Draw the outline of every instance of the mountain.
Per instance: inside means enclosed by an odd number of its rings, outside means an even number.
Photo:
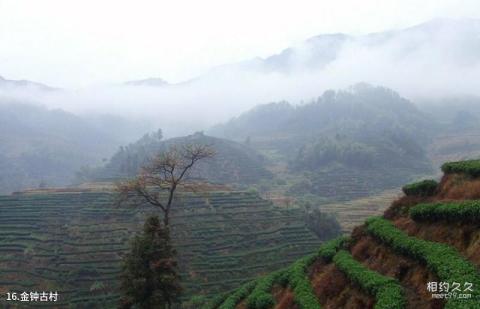
[[[405,195],[396,200],[382,217],[371,217],[362,225],[357,227],[350,236],[338,238],[323,244],[315,252],[300,259],[289,266],[247,282],[232,292],[218,295],[205,303],[201,309],[280,308],[391,308],[479,308],[480,291],[472,287],[480,285],[480,250],[479,226],[480,214],[480,160],[446,163],[442,169],[445,173],[440,183],[432,180],[411,184],[403,188]]]
[[[298,176],[289,190],[292,194],[300,195],[310,193],[326,197],[347,198],[353,193],[352,197],[359,197],[372,193],[373,188],[382,189],[395,187],[417,175],[431,172],[431,165],[427,157],[425,145],[430,141],[437,126],[436,122],[419,110],[409,101],[390,89],[363,84],[357,84],[345,90],[336,91],[330,90],[312,102],[301,105],[293,105],[287,102],[272,103],[259,106],[223,124],[215,126],[208,131],[209,134],[238,141],[247,141],[251,147],[266,155],[275,165],[283,161],[288,167],[283,178]]]
[[[125,133],[125,128],[130,129],[121,118],[113,120],[105,116],[80,117],[59,109],[53,110],[37,105],[8,101],[0,101],[0,194],[32,187],[66,185],[72,182],[76,171],[86,165],[100,164],[102,159],[110,156],[119,145],[128,141],[136,131]]]
[[[294,103],[317,96],[326,89],[339,89],[362,81],[395,89],[405,97],[416,102],[422,97],[426,99],[441,98],[450,95],[480,95],[476,81],[480,78],[480,21],[473,19],[437,19],[412,27],[363,35],[353,35],[338,33],[319,35],[289,47],[271,56],[222,65],[182,83],[168,84],[161,78],[149,78],[125,82],[133,87],[103,86],[81,89],[63,94],[60,99],[73,102],[107,103],[112,101],[121,106],[134,106],[134,114],[144,116],[154,123],[161,123],[168,136],[178,136],[201,130],[242,112],[261,102],[276,102],[283,99]],[[133,114],[128,108],[111,108],[115,112],[129,116]],[[57,96],[47,96],[43,101],[58,105]],[[16,95],[29,95],[23,92]]]
[[[191,174],[192,177],[205,179],[212,183],[229,184],[252,184],[271,177],[271,173],[266,170],[265,166],[265,158],[259,154],[253,149],[246,145],[224,139],[217,138],[205,135],[200,132],[192,135],[162,140],[162,134],[159,130],[158,132],[147,134],[137,141],[119,149],[104,166],[96,169],[83,171],[80,175],[85,180],[108,180],[126,177],[132,177],[138,174],[142,166],[148,164],[149,160],[158,153],[166,150],[173,145],[196,144],[202,144],[211,146],[216,152],[214,158],[199,162],[195,167]]]
[[[457,66],[474,65],[480,62],[480,19],[451,19],[437,18],[421,24],[408,28],[355,36],[341,33],[323,34],[310,38],[292,47],[287,48],[279,53],[263,58],[258,58],[220,66],[212,70],[211,75],[234,69],[240,69],[250,71],[268,73],[274,72],[287,74],[305,70],[310,71],[317,71],[325,69],[334,62],[339,60],[354,47],[361,53],[370,53],[374,55],[381,51],[388,52],[387,56],[392,56],[396,62],[408,62],[423,57],[426,50],[433,51],[431,56],[448,58],[448,64],[453,64]],[[444,50],[448,45],[448,51]]]
[[[9,90],[24,89],[44,91],[55,91],[60,89],[52,87],[43,84],[41,83],[34,82],[27,80],[10,80],[6,79],[1,76],[0,77],[0,90]]]
[[[303,98],[315,92],[314,87],[341,87],[362,81],[384,85],[415,96],[431,96],[434,91],[436,96],[448,94],[479,94],[474,81],[479,77],[480,51],[480,19],[455,19],[437,18],[411,27],[361,35],[351,35],[343,33],[330,33],[318,35],[286,48],[275,54],[263,58],[259,57],[213,67],[204,74],[174,85],[187,87],[206,86],[216,93],[219,84],[230,91],[237,88],[248,87],[265,96],[272,92],[264,89],[274,89],[275,96],[267,96],[273,99],[279,97],[278,93],[296,98],[302,97],[296,90],[303,89]],[[160,78],[151,78],[125,83],[131,85],[160,86],[168,85]],[[286,86],[279,89],[279,85]]]
[[[398,128],[408,133],[418,141],[427,138],[428,132],[432,130],[432,120],[423,113],[412,103],[390,89],[382,87],[377,87],[364,83],[360,83],[343,90],[336,91],[329,90],[315,100],[303,105],[293,105],[284,101],[260,105],[225,123],[213,127],[209,132],[216,135],[237,140],[242,140],[248,137],[253,139],[258,138],[281,136],[317,136],[318,134],[331,132],[338,133],[366,130],[381,132],[390,129]]]

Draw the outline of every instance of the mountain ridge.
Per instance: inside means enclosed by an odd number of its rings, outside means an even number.
[[[394,56],[406,59],[413,55],[427,44],[439,44],[443,46],[449,42],[442,42],[442,36],[454,34],[456,38],[455,43],[461,45],[462,49],[458,48],[451,55],[458,65],[464,65],[466,60],[470,63],[478,63],[480,59],[480,19],[468,18],[457,19],[445,18],[435,18],[428,21],[404,28],[374,32],[360,35],[355,35],[343,33],[324,33],[307,38],[295,46],[290,46],[283,49],[266,57],[256,57],[212,67],[204,74],[192,77],[180,82],[171,84],[159,77],[147,77],[143,79],[127,81],[122,84],[133,86],[156,86],[189,85],[216,75],[229,74],[238,69],[245,70],[252,72],[288,74],[300,69],[306,69],[312,71],[325,69],[339,57],[346,44],[354,43],[363,48],[379,47],[384,46],[388,48],[390,43],[396,44],[395,40],[408,44],[410,51],[403,55],[397,52]],[[26,80],[12,81],[0,78],[0,84],[4,82],[21,86],[30,85],[47,90],[59,89],[39,83]],[[413,37],[412,41],[407,40],[409,36]]]
[[[346,44],[353,43],[368,48],[386,46],[398,39],[404,40],[411,49],[407,54],[402,55],[397,52],[396,57],[408,57],[416,53],[411,51],[419,50],[426,44],[447,44],[442,42],[442,35],[454,34],[460,38],[454,43],[467,44],[467,39],[461,36],[468,36],[474,42],[473,46],[478,53],[468,51],[469,58],[478,63],[480,59],[480,41],[479,37],[480,31],[480,19],[459,19],[435,18],[428,21],[400,29],[369,33],[362,35],[352,35],[344,33],[328,33],[316,35],[306,39],[295,47],[288,47],[276,53],[264,58],[258,57],[224,65],[212,68],[206,75],[213,74],[224,74],[221,72],[239,69],[246,69],[251,71],[271,73],[289,73],[296,70],[303,69],[312,71],[325,68],[337,59],[342,49]],[[461,64],[463,59],[452,58]],[[412,42],[407,41],[409,36],[413,38]],[[461,49],[457,49],[457,54]],[[455,54],[452,56],[461,56]]]
[[[5,79],[4,77],[0,76],[0,89],[4,89],[27,88],[31,88],[37,90],[48,92],[56,91],[60,90],[60,88],[52,87],[41,83],[28,80],[15,80]]]

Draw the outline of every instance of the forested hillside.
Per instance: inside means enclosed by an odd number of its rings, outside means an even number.
[[[265,158],[252,148],[246,145],[228,140],[207,136],[200,132],[188,136],[168,139],[164,141],[161,130],[157,132],[145,135],[136,142],[120,148],[103,167],[90,170],[84,170],[79,176],[86,180],[113,180],[137,175],[141,168],[147,164],[151,158],[160,153],[173,146],[179,146],[187,144],[199,144],[212,146],[216,153],[214,158],[199,163],[194,172],[190,177],[203,179],[213,183],[228,184],[251,184],[256,183],[271,177],[271,173],[265,169]]]
[[[61,110],[52,110],[36,105],[7,101],[0,101],[0,193],[6,193],[27,188],[35,188],[41,186],[54,186],[70,184],[74,180],[75,174],[82,166],[100,164],[104,158],[108,158],[120,144],[124,143],[134,136],[144,128],[133,129],[130,123],[120,118],[110,116],[80,117]]]
[[[328,90],[324,94],[314,101],[294,106],[287,102],[283,102],[261,105],[226,123],[212,128],[210,132],[229,138],[243,140],[248,137],[252,139],[269,136],[275,137],[297,135],[307,135],[315,136],[319,134],[328,133],[334,129],[351,134],[353,130],[361,130],[358,135],[368,135],[369,130],[388,130],[397,129],[414,136],[417,141],[428,137],[434,127],[431,119],[425,118],[425,114],[417,109],[415,105],[402,97],[394,91],[387,88],[372,86],[361,82],[345,90]]]
[[[415,176],[431,172],[431,163],[427,156],[425,144],[431,141],[437,124],[434,120],[419,110],[410,102],[389,89],[362,84],[358,84],[346,90],[325,92],[321,97],[309,103],[296,106],[283,102],[262,105],[224,124],[213,127],[209,132],[214,135],[229,138],[247,143],[270,158],[274,165],[283,162],[287,167],[287,177],[294,175],[302,175],[302,180],[292,180],[293,185],[290,192],[309,193],[327,197],[338,196],[348,196],[353,187],[361,191],[360,196],[382,189],[395,187]]]

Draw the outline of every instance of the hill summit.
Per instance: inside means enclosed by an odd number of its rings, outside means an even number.
[[[55,91],[60,89],[56,88],[40,83],[27,80],[12,80],[6,79],[1,76],[0,77],[0,90],[9,89],[20,89],[24,90],[27,88],[35,90],[46,91]]]
[[[141,168],[146,165],[153,156],[167,150],[169,147],[188,144],[199,144],[211,146],[216,152],[214,158],[200,162],[190,176],[194,178],[200,178],[212,183],[231,184],[248,184],[255,183],[265,178],[271,177],[271,173],[264,168],[265,158],[247,145],[224,139],[209,136],[199,132],[191,135],[163,140],[161,129],[157,132],[147,134],[134,143],[120,148],[103,167],[87,173],[82,177],[96,180],[115,179],[136,176]]]

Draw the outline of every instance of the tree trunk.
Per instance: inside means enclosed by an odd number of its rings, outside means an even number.
[[[169,191],[169,196],[167,204],[165,208],[164,215],[164,224],[167,229],[169,226],[169,217],[170,213],[171,205],[173,201],[174,193],[176,189],[177,184],[173,184],[173,185]]]
[[[164,220],[163,218],[165,228],[169,228],[169,210],[166,210],[164,213]]]

